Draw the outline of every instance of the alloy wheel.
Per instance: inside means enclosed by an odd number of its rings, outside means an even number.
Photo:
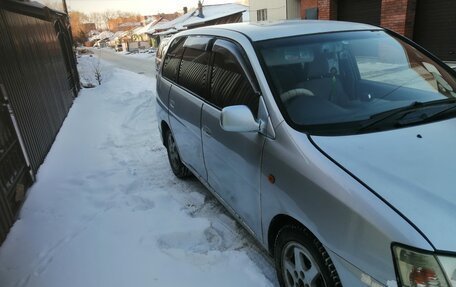
[[[292,242],[287,243],[282,252],[282,266],[283,276],[286,286],[287,287],[325,287],[327,286],[315,260],[308,250],[301,244],[292,241]]]

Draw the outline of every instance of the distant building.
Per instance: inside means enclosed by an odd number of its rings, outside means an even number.
[[[301,2],[309,2],[309,0],[305,1],[297,0],[250,0],[249,4],[250,6],[250,20],[253,21],[286,20],[284,19],[301,19],[300,6],[301,8]],[[315,2],[318,0],[310,0],[310,2]]]
[[[132,31],[130,37],[130,39],[126,39],[126,41],[148,41],[150,42],[152,46],[157,47],[158,43],[152,36],[152,34],[155,30],[155,28],[157,25],[169,22],[168,20],[164,18],[158,17],[153,21],[146,25],[147,26],[137,28]]]
[[[456,1],[442,0],[425,1],[411,0],[287,0],[250,0],[250,21],[257,21],[282,20],[289,19],[311,19],[348,21],[366,23],[387,28],[412,39],[444,60],[456,61],[456,19],[455,15],[456,7]]]
[[[90,32],[96,30],[96,26],[95,23],[83,23],[79,25],[80,32],[81,30],[84,34],[89,35]]]
[[[177,12],[173,13],[160,13],[153,16],[157,18],[157,19],[160,18],[170,21],[175,19],[182,15],[188,12],[189,11],[185,12],[185,9],[184,10],[185,13],[181,14]],[[187,8],[185,7],[183,8]]]
[[[179,17],[174,19],[174,20],[158,24],[148,31],[148,33],[156,37],[164,37],[175,33],[179,31],[199,27],[220,24],[243,22],[243,13],[247,11],[248,7],[244,5],[232,3],[213,5],[202,5],[200,1],[197,8],[193,9]],[[183,11],[186,11],[185,7]]]
[[[114,19],[110,19],[108,22],[108,30],[113,31],[111,32],[124,31],[130,30],[132,29],[143,26],[144,20],[145,22],[145,17],[143,16],[134,16],[130,17],[119,17]]]

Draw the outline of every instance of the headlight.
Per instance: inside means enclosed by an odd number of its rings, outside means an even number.
[[[447,277],[450,282],[450,286],[456,286],[456,257],[442,256],[437,256],[440,263],[445,272]]]
[[[393,252],[397,271],[399,276],[400,286],[405,287],[456,287],[456,257],[438,256],[431,253],[426,253],[409,249],[399,246],[393,246]]]

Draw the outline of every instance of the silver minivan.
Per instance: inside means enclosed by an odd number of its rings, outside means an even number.
[[[364,24],[324,21],[292,21],[288,22],[255,24],[233,24],[193,29],[175,35],[169,43],[157,76],[157,113],[160,130],[172,170],[177,177],[196,176],[261,244],[274,258],[280,284],[287,287],[348,286],[456,286],[456,180],[456,152],[452,150],[456,145],[456,73],[431,54],[409,40],[388,30]]]

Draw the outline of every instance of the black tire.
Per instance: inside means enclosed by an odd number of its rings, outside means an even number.
[[[297,225],[286,225],[279,231],[274,244],[274,258],[279,282],[281,287],[342,287],[341,283],[334,265],[330,259],[328,254],[320,242],[306,229]],[[296,260],[296,254],[300,259]]]
[[[169,162],[172,170],[176,177],[181,178],[185,178],[190,176],[191,175],[191,171],[183,164],[180,158],[179,152],[173,136],[170,130],[167,130],[165,134],[166,145]]]

